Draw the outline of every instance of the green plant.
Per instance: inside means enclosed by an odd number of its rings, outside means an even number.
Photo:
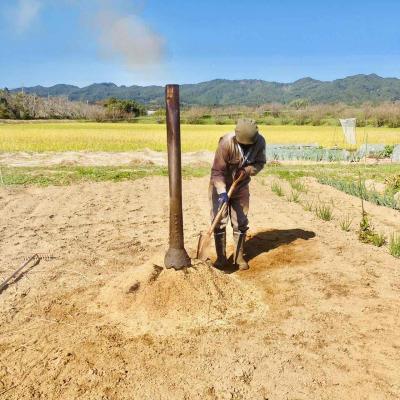
[[[317,217],[325,221],[329,221],[332,220],[333,215],[332,214],[332,207],[326,204],[319,204],[321,205],[317,205],[315,209],[315,213]]]
[[[373,238],[372,240],[372,244],[378,247],[381,247],[386,244],[386,239],[385,235],[381,233],[377,233]]]
[[[271,190],[278,196],[280,197],[284,196],[284,194],[283,190],[281,186],[278,182],[273,182],[271,186]]]
[[[389,251],[391,255],[397,258],[400,258],[400,234],[395,234],[391,235],[389,243]]]
[[[308,189],[302,182],[295,180],[290,182],[292,188],[297,191],[300,192],[307,193]]]
[[[377,233],[372,225],[369,220],[367,213],[363,212],[362,218],[360,224],[359,236],[359,240],[364,243],[372,244],[378,247],[382,246],[386,243],[386,239],[384,235],[380,233]]]
[[[310,211],[310,213],[313,209],[313,201],[307,201],[307,200],[302,203],[303,209],[306,211]]]
[[[114,97],[111,97],[105,100],[103,104],[109,114],[110,119],[126,119],[130,116],[136,116],[145,115],[146,113],[145,107],[134,100],[126,100],[118,99]]]
[[[391,158],[392,155],[394,150],[395,145],[386,145],[383,152],[382,153],[383,158]]]
[[[378,205],[384,206],[395,209],[398,209],[398,206],[394,198],[393,193],[387,193],[381,194],[374,190],[369,191],[366,187],[364,182],[359,183],[353,182],[343,181],[324,177],[320,177],[318,180],[319,183],[326,184],[346,193],[360,198],[371,202]]]
[[[300,201],[300,193],[295,190],[292,190],[290,196],[287,196],[287,200],[291,202],[299,203]]]
[[[351,226],[353,219],[348,215],[347,215],[342,219],[340,221],[340,226],[343,231],[348,232],[350,231]]]

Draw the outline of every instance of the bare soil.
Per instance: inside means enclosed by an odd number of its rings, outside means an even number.
[[[251,232],[246,248],[250,271],[237,272],[232,266],[223,272],[196,261],[191,269],[178,272],[162,269],[162,259],[167,246],[168,224],[168,180],[162,176],[130,182],[110,183],[87,183],[68,187],[26,188],[0,188],[0,282],[28,257],[37,252],[54,255],[54,259],[42,261],[0,293],[0,398],[13,400],[34,399],[388,399],[400,398],[400,261],[389,255],[387,249],[360,244],[355,231],[359,220],[359,200],[311,180],[306,180],[309,191],[304,197],[333,203],[335,220],[323,222],[297,204],[278,197],[269,190],[272,179],[257,179],[251,185]],[[184,216],[186,248],[194,256],[199,231],[208,226],[207,178],[184,180]],[[400,229],[400,217],[396,211],[368,204],[366,208],[377,228],[389,233]],[[340,231],[339,220],[343,214],[354,216],[352,232]]]
[[[0,153],[0,166],[19,167],[67,166],[126,166],[140,164],[163,166],[167,166],[167,153],[154,151],[155,150],[145,149],[141,151],[121,152],[94,152],[76,151],[54,152],[4,152]],[[182,153],[182,165],[199,166],[212,164],[214,156],[214,152],[204,150],[204,151]],[[386,159],[380,160],[368,158],[367,160],[362,159],[360,162],[374,165],[391,163],[391,159]],[[327,161],[323,161],[317,162],[313,161],[301,160],[302,165],[325,164],[331,164]],[[280,160],[277,164],[289,165],[298,164],[299,160]],[[348,164],[348,162],[343,162],[343,164]]]
[[[167,153],[155,151],[148,149],[142,151],[124,152],[85,152],[81,151],[49,152],[35,153],[29,152],[5,153],[0,153],[0,166],[22,167],[55,166],[55,165],[68,166],[126,166],[138,164],[144,164],[162,166],[167,166]],[[198,152],[182,153],[182,165],[209,165],[213,161],[214,153],[207,151],[202,151]]]

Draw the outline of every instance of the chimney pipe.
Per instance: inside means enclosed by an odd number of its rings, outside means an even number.
[[[170,206],[169,243],[169,248],[165,256],[164,261],[166,268],[173,268],[177,270],[191,266],[191,261],[184,247],[183,221],[182,200],[181,152],[180,125],[179,85],[167,85],[165,89],[167,136],[168,158],[169,186]]]

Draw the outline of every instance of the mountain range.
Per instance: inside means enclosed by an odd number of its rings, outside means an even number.
[[[273,102],[285,104],[297,99],[306,99],[311,103],[330,103],[341,102],[349,104],[356,104],[366,102],[400,101],[400,78],[384,78],[374,74],[367,75],[361,74],[331,81],[321,81],[307,77],[291,83],[283,83],[252,79],[240,80],[234,80],[218,79],[195,84],[181,84],[181,102],[185,105],[201,105],[205,106],[216,105],[255,105]],[[37,86],[24,88],[25,92],[44,97],[49,96],[66,96],[73,101],[82,101],[95,102],[111,97],[123,99],[132,99],[150,106],[158,106],[164,104],[164,88],[160,86],[118,86],[112,83],[97,83],[81,88],[73,85],[59,84],[49,87]],[[22,91],[21,87],[10,91],[15,92]]]

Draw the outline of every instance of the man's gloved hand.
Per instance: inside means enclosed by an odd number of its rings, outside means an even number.
[[[224,203],[228,203],[229,199],[228,200],[228,196],[226,192],[224,192],[220,194],[219,193],[218,198],[219,206],[221,207]]]

